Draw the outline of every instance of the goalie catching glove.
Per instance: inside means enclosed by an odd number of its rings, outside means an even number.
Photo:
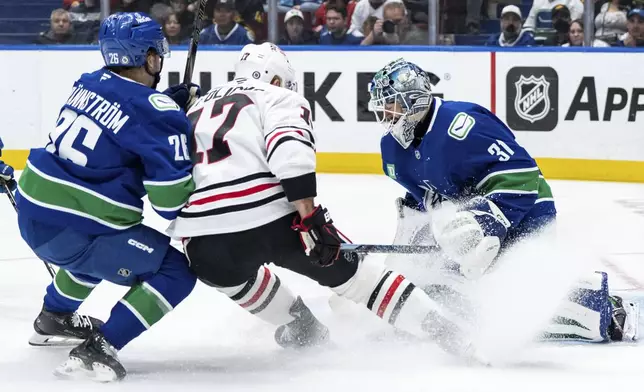
[[[459,264],[461,273],[469,279],[475,279],[484,274],[499,253],[501,242],[505,237],[510,223],[501,211],[493,202],[482,197],[475,197],[464,208],[453,215],[442,217],[437,214],[432,218],[432,232],[437,243],[446,256]]]
[[[299,232],[301,241],[307,256],[316,258],[319,265],[325,267],[332,265],[338,259],[340,252],[341,244],[347,242],[344,237],[335,227],[327,209],[321,206],[317,206],[310,214],[304,217],[296,216],[293,222],[292,228]]]

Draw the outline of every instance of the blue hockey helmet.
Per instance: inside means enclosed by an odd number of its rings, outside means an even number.
[[[169,47],[160,24],[150,18],[147,14],[135,12],[136,13],[117,13],[109,16],[101,24],[99,35],[99,44],[102,55],[107,66],[138,67],[145,65],[148,51],[152,49],[162,58],[170,53]]]
[[[429,110],[432,101],[431,86],[431,76],[416,65],[400,58],[389,63],[376,73],[369,86],[370,97],[369,108],[375,113],[377,121],[384,126],[386,133],[391,133],[392,137],[404,148],[408,148],[414,138],[414,129],[423,119]]]

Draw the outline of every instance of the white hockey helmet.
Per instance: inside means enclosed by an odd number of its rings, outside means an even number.
[[[285,53],[276,45],[267,42],[260,45],[253,44],[249,44],[243,47],[235,67],[235,78],[242,77],[261,81],[297,92],[297,83],[295,77],[295,71],[291,65]]]

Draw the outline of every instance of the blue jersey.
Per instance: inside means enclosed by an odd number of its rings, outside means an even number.
[[[435,98],[429,114],[424,122],[418,125],[427,129],[419,144],[413,144],[406,150],[388,133],[380,139],[384,172],[408,190],[408,195],[426,209],[445,199],[461,202],[481,196],[495,203],[505,216],[502,220],[508,227],[500,222],[481,224],[487,235],[498,236],[502,240],[508,236],[514,237],[531,231],[554,218],[556,212],[550,188],[544,179],[534,159],[516,141],[510,129],[493,114],[481,106],[471,103],[448,101]]]
[[[487,46],[511,47],[530,46],[537,46],[534,36],[533,32],[528,30],[522,30],[516,40],[509,42],[505,41],[503,37],[503,33],[498,33],[491,36],[486,43]]]
[[[218,31],[215,24],[203,29],[200,34],[199,44],[225,45],[244,45],[252,43],[254,39],[248,30],[247,30],[242,26],[236,23],[230,32],[225,36],[221,36]]]
[[[319,45],[360,45],[364,37],[355,32],[351,31],[351,30],[344,33],[341,37],[337,38],[331,33],[326,29],[321,32],[319,40]]]
[[[171,98],[145,86],[104,69],[92,73],[84,74],[74,84],[71,94],[62,108],[55,129],[49,134],[49,142],[45,148],[32,149],[19,183],[18,199],[20,214],[40,222],[73,228],[88,234],[104,234],[133,227],[142,221],[143,196],[147,195],[152,206],[163,218],[174,219],[187,200],[194,187],[191,173],[192,167],[188,152],[190,124],[185,114]]]

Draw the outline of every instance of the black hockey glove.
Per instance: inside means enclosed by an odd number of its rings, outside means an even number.
[[[163,93],[173,99],[177,105],[181,107],[186,113],[189,109],[196,101],[201,95],[200,86],[193,83],[187,84],[180,84],[172,86],[165,90]]]
[[[14,168],[6,164],[0,159],[0,193],[5,193],[6,189],[3,184],[6,184],[10,191],[12,192],[16,190],[17,184],[14,177]]]
[[[316,263],[323,267],[331,266],[339,257],[341,244],[346,242],[335,227],[327,209],[321,206],[317,206],[308,216],[301,218],[298,214],[293,222],[292,228],[299,232],[301,241],[307,256],[317,259]]]

